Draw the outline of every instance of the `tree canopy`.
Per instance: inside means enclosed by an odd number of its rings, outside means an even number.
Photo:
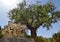
[[[26,1],[24,1],[16,6],[18,7],[13,9],[8,13],[10,14],[8,14],[10,19],[14,21],[15,23],[19,23],[24,24],[28,27],[27,28],[31,30],[31,36],[34,37],[37,35],[36,32],[37,29],[41,26],[46,27],[48,30],[50,26],[51,28],[51,24],[57,22],[60,18],[60,11],[56,11],[55,9],[57,8],[54,6],[55,5],[50,2],[47,3],[42,5],[37,3],[35,4],[28,5],[27,6]]]

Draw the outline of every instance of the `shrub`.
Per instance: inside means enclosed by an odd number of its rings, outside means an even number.
[[[2,31],[0,29],[0,40],[3,36]]]

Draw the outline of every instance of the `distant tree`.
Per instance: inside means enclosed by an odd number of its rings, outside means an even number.
[[[57,41],[55,42],[60,42],[60,32],[56,33],[53,35],[53,38]]]
[[[42,5],[37,3],[35,4],[28,5],[27,6],[26,1],[23,2],[19,4],[18,4],[17,8],[12,9],[9,13],[10,14],[8,14],[10,19],[16,23],[18,23],[25,24],[27,27],[31,32],[31,37],[33,37],[33,38],[37,36],[37,32],[36,34],[37,29],[41,26],[46,27],[48,30],[50,28],[52,23],[56,23],[60,18],[60,11],[56,11],[55,9],[56,9],[54,5],[55,4],[53,4],[50,2],[49,2],[46,4]]]

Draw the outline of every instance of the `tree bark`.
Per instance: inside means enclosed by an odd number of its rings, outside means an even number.
[[[37,36],[36,29],[37,31],[37,29],[33,27],[28,23],[26,23],[26,25],[31,32],[31,37],[34,38]]]
[[[31,33],[31,37],[34,38],[37,36],[36,30],[37,29],[34,28],[30,29]]]

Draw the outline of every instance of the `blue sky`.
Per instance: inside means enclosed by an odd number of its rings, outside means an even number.
[[[18,0],[17,3],[11,5],[5,5],[1,3],[1,0],[0,3],[0,26],[2,26],[2,27],[7,24],[8,24],[9,19],[7,14],[9,11],[10,10],[16,7],[16,4],[22,1],[20,0],[21,1]],[[52,24],[53,28],[50,28],[50,30],[45,29],[47,28],[40,27],[37,31],[37,35],[40,36],[47,37],[47,38],[52,36],[54,32],[55,33],[59,31],[60,31],[60,21],[56,22],[58,23]],[[59,7],[60,3],[60,0],[53,0],[54,3],[56,7],[57,8],[55,9],[60,11],[60,5]],[[40,0],[42,4],[43,3],[46,3],[47,0]],[[29,1],[31,2],[29,3],[34,3],[36,1],[38,0],[32,0],[34,1],[30,0]]]

